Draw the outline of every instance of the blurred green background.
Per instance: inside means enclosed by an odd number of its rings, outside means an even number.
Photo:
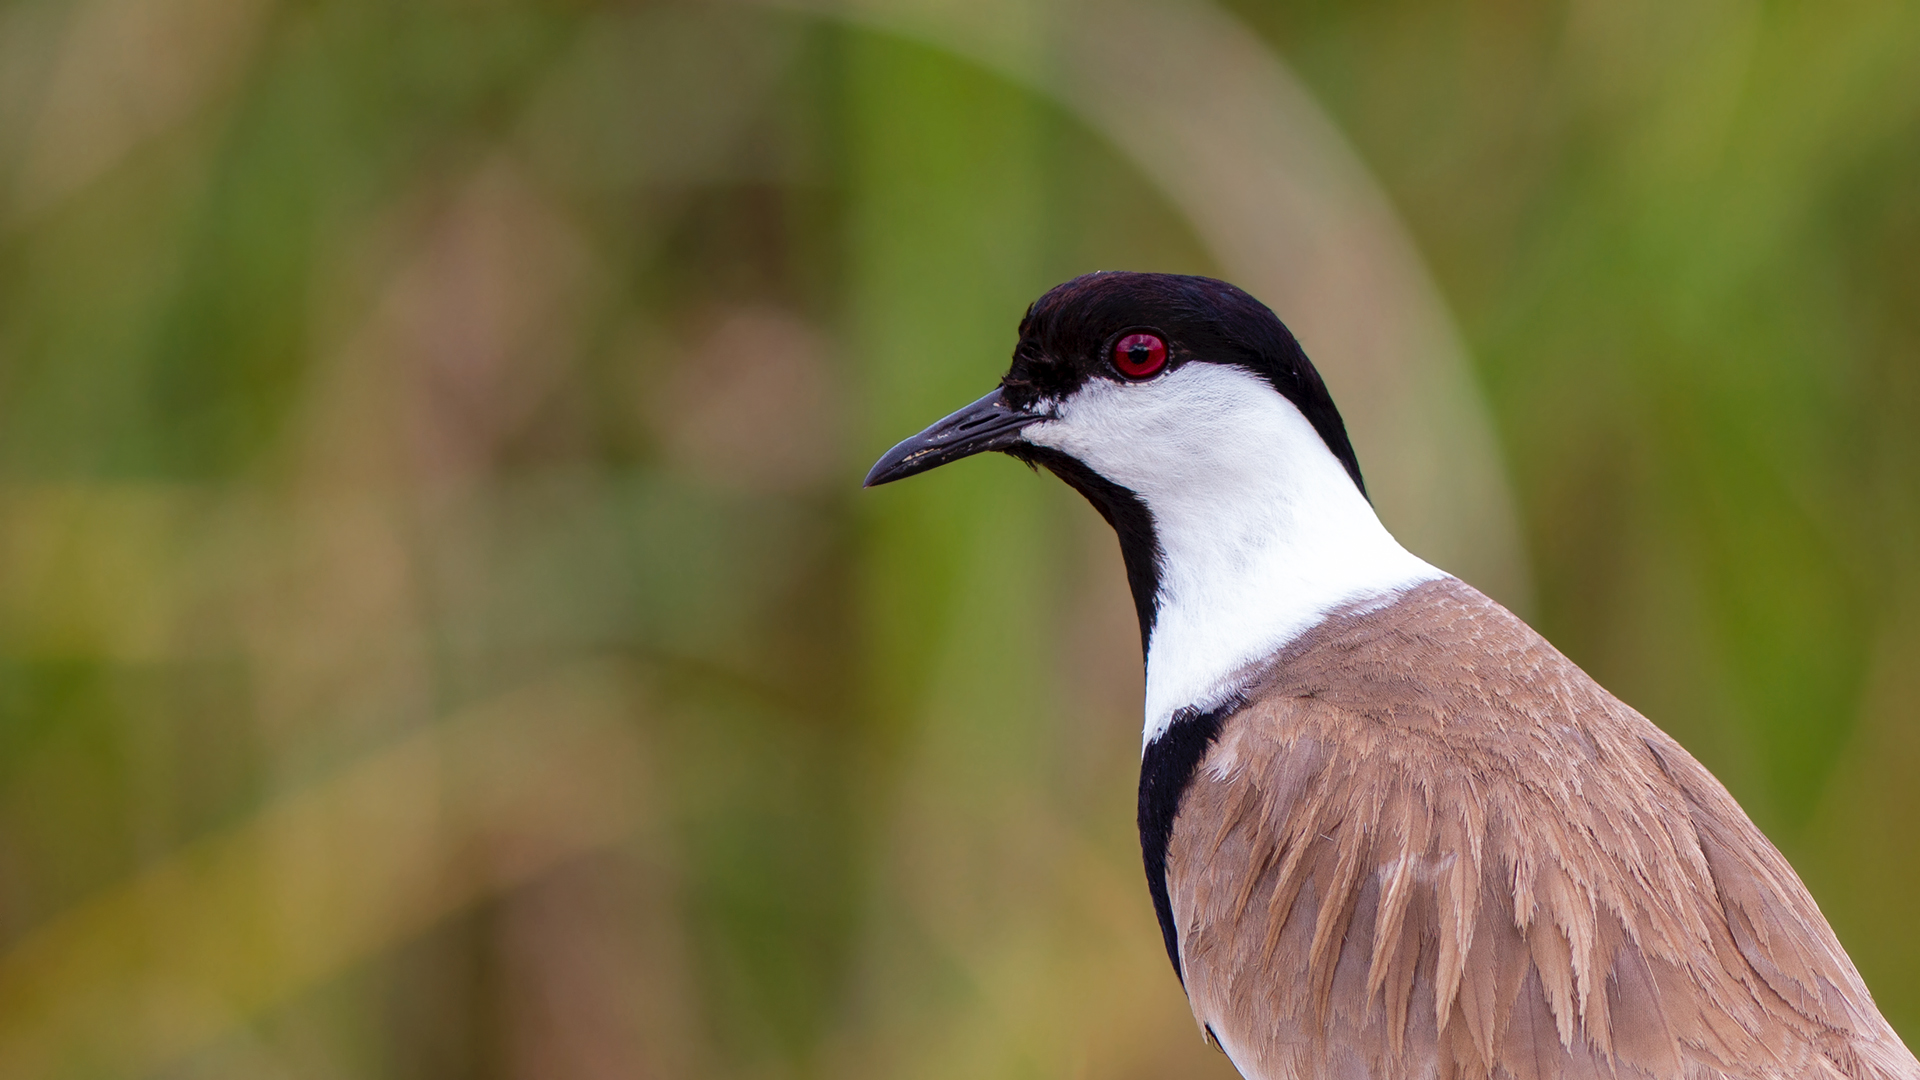
[[[0,1076],[78,1078],[1225,1077],[1193,1026],[1161,949],[1132,834],[1140,680],[1137,633],[1111,536],[1066,487],[995,457],[866,494],[857,481],[884,447],[993,385],[1026,302],[1059,279],[1100,267],[1219,273],[1250,287],[1299,330],[1348,415],[1383,516],[1412,547],[1491,591],[1707,762],[1797,865],[1897,1028],[1920,1028],[1920,123],[1920,7],[1896,1],[1251,2],[594,3],[583,0],[13,0],[0,7]]]

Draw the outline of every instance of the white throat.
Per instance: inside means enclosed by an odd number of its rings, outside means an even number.
[[[1266,381],[1242,368],[1190,362],[1157,380],[1124,384],[1097,378],[1051,409],[1050,418],[1025,429],[1026,440],[1064,452],[1141,498],[1150,513],[1162,556],[1156,601],[1157,614],[1148,649],[1143,749],[1162,733],[1180,708],[1212,710],[1239,692],[1261,663],[1338,607],[1389,598],[1418,583],[1446,575],[1399,546],[1305,416]]]

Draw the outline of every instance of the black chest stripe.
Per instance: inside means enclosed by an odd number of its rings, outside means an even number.
[[[1166,858],[1173,825],[1183,797],[1207,751],[1220,732],[1224,720],[1243,704],[1235,699],[1205,714],[1191,708],[1176,711],[1166,731],[1147,746],[1143,756],[1138,797],[1138,824],[1147,879],[1169,957],[1184,986],[1178,947],[1178,937],[1166,881]]]

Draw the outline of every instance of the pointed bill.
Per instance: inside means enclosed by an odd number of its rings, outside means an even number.
[[[1005,400],[1001,388],[995,390],[896,445],[878,460],[865,479],[863,487],[873,487],[920,473],[953,461],[987,451],[1004,450],[1021,442],[1020,431],[1042,418],[1015,407]]]

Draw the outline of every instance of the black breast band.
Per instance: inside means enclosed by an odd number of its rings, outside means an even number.
[[[1236,698],[1207,713],[1189,707],[1176,711],[1167,729],[1147,746],[1143,755],[1138,796],[1138,824],[1147,879],[1169,957],[1184,986],[1178,947],[1178,937],[1166,881],[1166,860],[1172,829],[1181,801],[1210,745],[1215,741],[1225,720],[1243,704]]]

